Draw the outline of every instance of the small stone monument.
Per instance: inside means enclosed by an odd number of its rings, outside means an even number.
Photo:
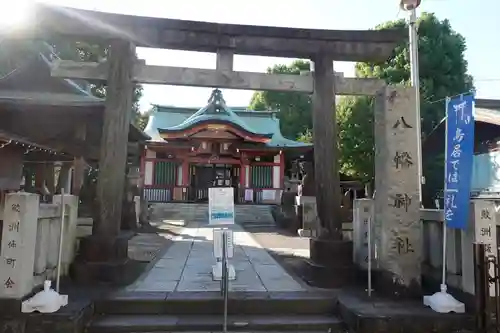
[[[302,228],[298,230],[298,234],[302,237],[307,237],[316,236],[319,227],[316,203],[316,193],[314,172],[314,168],[312,162],[303,162],[301,167],[304,174],[301,185],[299,188],[296,205],[297,207],[298,215],[301,216]]]
[[[303,175],[301,186],[298,195],[300,196],[304,196],[315,197],[316,195],[314,168],[312,163],[310,162],[303,162],[301,166],[304,177]]]

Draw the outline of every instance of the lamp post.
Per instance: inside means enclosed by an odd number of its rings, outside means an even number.
[[[410,56],[411,82],[412,86],[416,88],[416,94],[415,98],[416,108],[416,120],[417,142],[417,159],[419,183],[419,200],[421,206],[422,204],[422,186],[425,182],[425,179],[423,175],[422,164],[422,147],[421,124],[420,99],[419,78],[418,42],[418,37],[416,23],[417,16],[416,15],[416,10],[419,6],[422,0],[400,0],[400,8],[405,11],[409,12],[409,40]]]
[[[419,194],[421,206],[422,204],[422,186],[425,182],[422,171],[422,158],[421,135],[420,95],[419,88],[418,37],[416,23],[416,11],[422,0],[400,0],[400,5],[401,9],[409,12],[409,34],[410,54],[411,76],[411,85],[415,87],[416,97],[416,121],[418,152],[418,170],[420,182],[419,186],[420,188]],[[460,313],[465,312],[465,305],[457,300],[451,295],[447,293],[447,287],[445,283],[446,271],[446,224],[443,222],[443,280],[439,291],[430,296],[424,296],[423,301],[424,305],[429,306],[435,311],[441,313],[455,312]]]

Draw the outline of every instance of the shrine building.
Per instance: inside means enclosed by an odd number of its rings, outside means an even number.
[[[293,160],[312,151],[312,145],[287,139],[281,133],[279,120],[275,112],[249,110],[245,108],[228,108],[219,89],[214,89],[207,105],[200,109],[159,106],[155,105],[144,132],[152,138],[147,143],[142,159],[141,168],[144,184],[144,197],[151,202],[202,202],[208,200],[208,188],[220,186],[235,188],[235,203],[254,203],[271,204],[280,203],[283,190],[292,190],[285,181],[285,170],[290,170]],[[288,174],[287,179],[296,177]]]

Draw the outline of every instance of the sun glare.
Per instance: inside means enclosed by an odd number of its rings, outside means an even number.
[[[12,2],[4,9],[0,11],[0,29],[13,28],[19,27],[25,23],[27,19],[29,11],[30,5],[33,1],[23,0],[17,0]]]

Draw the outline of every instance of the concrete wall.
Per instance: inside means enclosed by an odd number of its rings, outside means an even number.
[[[473,249],[473,243],[478,242],[486,244],[490,251],[489,255],[496,256],[497,240],[497,235],[500,224],[500,215],[497,211],[497,203],[491,200],[481,199],[473,199],[471,203],[471,212],[468,227],[463,230],[447,228],[447,256],[446,260],[447,284],[470,294],[474,294]],[[420,222],[423,229],[422,237],[420,244],[423,250],[421,274],[440,280],[443,260],[443,210],[431,209],[420,209]],[[356,199],[353,215],[354,240],[354,261],[361,267],[366,267],[366,260],[368,251],[367,244],[367,221],[373,219],[373,215],[369,209],[373,204],[371,199]],[[378,259],[374,250],[372,259],[373,267],[377,268]],[[494,292],[492,284],[491,295]]]

